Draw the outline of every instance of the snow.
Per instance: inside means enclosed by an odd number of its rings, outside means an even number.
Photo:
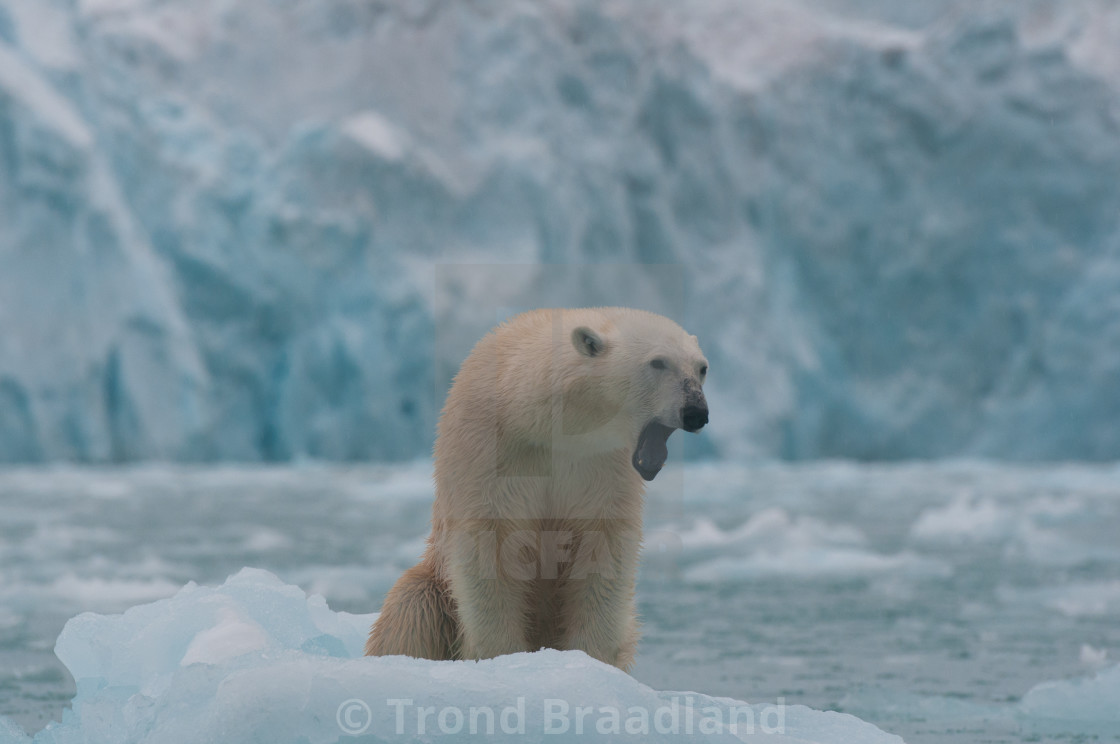
[[[703,733],[711,741],[836,742],[902,742],[853,716],[784,704],[756,705],[689,692],[659,692],[579,651],[522,653],[479,662],[435,662],[397,657],[361,659],[365,634],[374,617],[330,612],[321,596],[308,597],[264,570],[244,569],[216,588],[186,586],[169,599],[132,608],[117,616],[81,615],[66,624],[55,649],[74,677],[79,691],[62,722],[48,725],[34,741],[103,743],[148,740],[164,743],[267,740],[277,742],[335,742],[343,735],[375,734],[383,741],[429,741],[431,736],[477,733],[495,741],[513,734],[525,741],[602,739],[625,733],[645,741],[691,741]],[[21,732],[0,730],[12,740],[20,740]]]
[[[1114,34],[1120,13],[1106,0],[1050,0],[977,8],[954,2],[654,0],[517,0],[496,4],[261,3],[182,0],[0,0],[0,458],[12,461],[407,459],[428,454],[446,381],[476,338],[509,310],[545,304],[631,304],[669,314],[698,335],[711,361],[712,424],[686,454],[760,458],[977,456],[1104,460],[1120,456],[1116,378],[1120,371],[1120,231],[1114,206],[1120,199],[1120,79]]]

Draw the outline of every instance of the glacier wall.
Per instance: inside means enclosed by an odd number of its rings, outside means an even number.
[[[629,304],[666,313],[698,335],[711,360],[712,426],[691,451],[730,457],[891,458],[975,455],[1017,459],[1111,459],[1120,452],[1120,51],[1120,8],[1106,0],[923,4],[921,10],[881,1],[671,0],[568,0],[447,3],[362,0],[0,0],[0,461],[179,459],[405,458],[427,453],[447,380],[479,334],[509,312],[538,305]]]

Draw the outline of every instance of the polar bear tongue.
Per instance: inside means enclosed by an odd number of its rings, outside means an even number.
[[[655,421],[651,421],[642,430],[639,436],[636,448],[632,456],[632,463],[634,467],[644,480],[652,481],[664,464],[668,454],[666,443],[668,438],[675,429]]]

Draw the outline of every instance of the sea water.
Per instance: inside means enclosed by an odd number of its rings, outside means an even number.
[[[646,517],[646,544],[637,596],[644,634],[632,677],[655,690],[675,690],[766,705],[798,706],[849,713],[912,742],[1120,741],[1120,477],[1115,465],[1007,465],[979,462],[867,465],[844,462],[744,465],[712,462],[668,467],[649,487]],[[423,461],[401,465],[245,467],[16,468],[0,474],[0,712],[33,735],[71,706],[76,684],[53,650],[66,621],[82,612],[115,613],[174,595],[189,582],[216,587],[248,565],[277,575],[275,592],[321,594],[332,612],[315,610],[327,619],[375,611],[395,580],[423,551],[432,500],[431,463]],[[186,661],[225,661],[225,648],[266,650],[269,630],[230,609],[189,639],[196,648],[169,649]],[[542,655],[541,669],[578,669],[585,680],[608,674],[589,660],[574,662],[565,655]],[[72,626],[69,636],[121,651],[111,632]],[[354,639],[337,630],[334,657],[357,653]],[[448,684],[486,684],[486,678],[451,677]],[[358,618],[348,632],[359,639],[367,619]]]

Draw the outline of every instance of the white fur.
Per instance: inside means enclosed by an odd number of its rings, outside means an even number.
[[[455,639],[449,648],[420,648],[419,654],[436,658],[485,658],[547,646],[582,651],[625,669],[632,663],[638,632],[633,600],[641,539],[643,481],[630,462],[641,430],[654,417],[668,426],[680,427],[685,383],[701,386],[707,363],[695,339],[670,320],[651,313],[618,307],[568,310],[540,310],[522,314],[496,328],[478,343],[457,374],[439,424],[435,455],[436,498],[429,547],[416,571],[427,577],[393,589],[383,609],[384,627],[375,626],[366,652],[380,654],[418,648],[409,628],[442,611]],[[434,586],[450,599],[451,611],[425,607],[416,591]],[[423,610],[406,618],[406,607]],[[659,358],[661,370],[649,363]]]

